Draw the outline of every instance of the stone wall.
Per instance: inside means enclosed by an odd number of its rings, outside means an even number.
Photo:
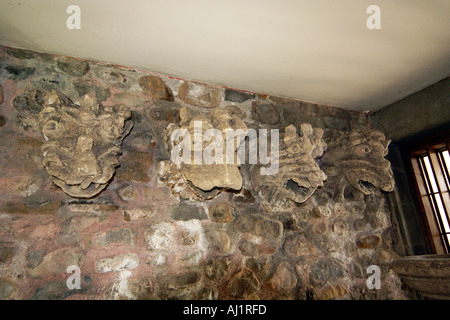
[[[0,282],[0,299],[407,299],[400,280],[389,268],[390,262],[398,256],[395,250],[397,243],[385,194],[392,189],[383,151],[387,145],[381,134],[370,131],[367,115],[293,100],[190,82],[119,67],[22,50],[0,47]],[[48,107],[55,108],[55,100],[83,111],[87,103],[96,110],[114,110],[118,105],[131,110],[132,129],[121,143],[113,142],[121,148],[120,163],[104,190],[89,198],[73,197],[58,186],[60,181],[49,167],[44,166],[41,148],[45,141],[41,120]],[[244,162],[236,171],[242,178],[240,188],[233,190],[223,179],[223,172],[235,172],[233,168],[213,169],[216,188],[203,192],[191,184],[201,184],[201,177],[189,171],[195,178],[184,179],[188,173],[179,168],[171,167],[167,136],[169,126],[186,127],[189,112],[216,123],[224,115],[248,128],[280,129],[282,145],[279,175],[261,182],[252,174],[254,167]],[[366,283],[369,265],[377,265],[381,271],[381,289],[369,289]],[[65,272],[71,264],[81,268],[81,289],[69,289],[65,283],[71,274]],[[64,153],[65,142],[63,133],[57,141],[57,149]],[[298,184],[311,182],[310,176],[320,177],[311,189]],[[371,172],[363,180],[370,183],[355,185],[363,171]],[[71,165],[85,154],[80,151],[80,157],[69,158],[62,167]],[[365,168],[371,160],[381,162],[377,168]],[[305,189],[311,190],[304,198],[296,195]],[[93,93],[100,104],[87,99]],[[354,166],[361,171],[350,175]]]

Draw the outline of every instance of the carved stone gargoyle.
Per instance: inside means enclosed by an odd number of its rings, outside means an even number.
[[[88,93],[81,98],[80,105],[75,104],[68,98],[59,92],[53,91],[46,96],[44,108],[39,115],[39,124],[45,141],[41,148],[43,155],[43,163],[53,182],[69,195],[76,198],[90,198],[95,196],[105,189],[115,173],[115,168],[119,166],[119,157],[123,139],[132,130],[131,111],[126,106],[105,107],[99,104],[94,93]]]
[[[186,135],[183,139],[182,143],[189,143],[191,152],[187,156],[191,159],[190,163],[183,162],[175,164],[173,160],[160,163],[160,180],[170,186],[174,195],[182,198],[196,200],[206,200],[211,199],[218,195],[223,189],[236,190],[240,190],[243,184],[242,177],[239,171],[239,166],[235,161],[231,164],[226,163],[225,141],[222,147],[214,150],[220,150],[215,156],[224,159],[222,163],[205,163],[202,155],[212,143],[218,140],[216,136],[210,137],[211,142],[203,143],[201,149],[202,154],[199,157],[195,152],[195,145],[194,141],[196,126],[201,122],[201,132],[198,133],[203,136],[210,129],[215,129],[220,134],[221,138],[225,139],[227,130],[236,130],[241,129],[244,133],[248,128],[241,119],[226,109],[218,108],[205,113],[195,112],[185,107],[180,110],[180,125],[170,124],[166,131],[167,144],[170,155],[179,142],[171,139],[174,132],[181,129],[185,131]],[[232,151],[234,157],[237,149],[242,141],[237,138]]]
[[[376,130],[372,130],[367,128],[358,128],[347,132],[337,132],[327,140],[328,147],[326,152],[321,159],[324,165],[324,169],[328,176],[331,183],[338,185],[342,192],[346,180],[351,186],[363,194],[368,195],[372,194],[375,190],[380,189],[386,192],[392,191],[394,187],[393,173],[390,167],[390,162],[384,158],[388,153],[389,140],[385,138],[384,134]]]
[[[323,133],[323,129],[319,128],[314,128],[309,124],[305,123],[300,126],[300,135],[298,134],[295,125],[290,125],[285,128],[284,136],[280,145],[279,156],[279,168],[277,173],[272,175],[261,175],[261,165],[255,165],[250,169],[250,173],[253,189],[260,197],[266,207],[270,207],[274,211],[280,210],[287,205],[295,203],[303,203],[314,194],[317,188],[322,186],[327,177],[317,164],[315,160],[321,156],[328,147],[322,138]]]

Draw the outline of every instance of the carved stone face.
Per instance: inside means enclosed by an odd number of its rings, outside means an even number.
[[[189,143],[191,151],[191,163],[181,163],[175,166],[173,164],[165,166],[167,170],[172,171],[176,168],[178,172],[166,173],[172,176],[167,179],[172,181],[172,187],[174,187],[174,177],[181,176],[184,182],[183,186],[178,182],[176,183],[178,187],[176,193],[186,196],[186,188],[182,188],[187,185],[189,191],[195,195],[198,199],[210,199],[214,197],[224,189],[240,190],[242,186],[242,178],[239,170],[239,166],[234,160],[232,164],[226,164],[225,147],[226,132],[230,129],[236,130],[241,129],[245,132],[248,128],[241,119],[224,109],[215,109],[207,113],[197,113],[190,111],[186,107],[181,109],[180,114],[181,121],[179,126],[175,125],[168,126],[167,137],[171,137],[172,133],[178,129],[185,129],[189,134],[189,141],[183,139],[183,143]],[[218,152],[217,156],[223,159],[223,164],[213,163],[205,163],[204,158],[195,154],[194,137],[194,131],[200,122],[202,138],[209,129],[215,129],[220,132],[223,139],[223,145]],[[202,154],[208,152],[208,147],[216,138],[214,137],[202,143]],[[178,141],[167,141],[171,153]],[[236,150],[242,141],[238,141],[233,149],[233,157],[235,157]]]
[[[364,129],[341,134],[336,137],[332,138],[327,151],[321,160],[328,166],[334,167],[337,170],[336,175],[343,175],[352,186],[361,192],[366,195],[372,194],[375,190],[379,188],[384,191],[389,192],[393,190],[394,186],[393,174],[390,168],[390,162],[385,159],[390,141],[385,139],[385,136],[379,131]]]
[[[74,104],[68,98],[54,91],[47,95],[44,109],[39,113],[39,124],[45,141],[41,148],[43,155],[43,164],[46,168],[54,183],[63,189],[68,195],[78,198],[90,198],[101,192],[108,184],[115,172],[115,168],[119,165],[119,156],[121,152],[122,141],[132,128],[132,122],[127,120],[131,118],[131,111],[125,106],[104,107],[98,104],[94,94],[90,93],[82,97],[80,106]]]
[[[298,203],[302,203],[312,196],[318,187],[323,186],[323,181],[327,178],[325,174],[319,167],[315,159],[321,156],[326,148],[326,143],[322,140],[323,130],[320,128],[313,128],[308,124],[302,124],[300,128],[300,137],[297,133],[295,126],[291,125],[285,128],[283,142],[280,146],[279,157],[279,168],[277,173],[273,175],[260,175],[261,165],[256,165],[251,168],[251,176],[253,188],[261,197],[265,203],[276,209],[293,202]]]

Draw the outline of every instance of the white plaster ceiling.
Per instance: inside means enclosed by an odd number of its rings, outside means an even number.
[[[249,91],[276,95],[358,111],[374,111],[447,77],[450,72],[450,0],[274,0],[163,0],[157,1],[119,0],[0,0],[0,44],[4,45],[117,64],[185,79],[201,81]],[[77,4],[81,10],[81,30],[69,30],[66,26],[67,6]],[[373,3],[381,8],[381,30],[370,30],[365,26],[369,15],[365,10]]]

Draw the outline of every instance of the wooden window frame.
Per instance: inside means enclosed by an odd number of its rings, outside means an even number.
[[[441,215],[437,213],[435,208],[438,206],[437,199],[439,194],[444,212],[444,218],[447,217],[447,223],[450,224],[450,176],[446,166],[443,165],[442,152],[446,150],[450,150],[450,129],[438,134],[410,143],[404,150],[405,161],[409,164],[409,168],[412,179],[414,183],[415,198],[419,213],[419,220],[421,223],[423,231],[426,236],[426,241],[429,251],[436,254],[450,253],[450,242],[444,229],[444,222],[441,218]],[[424,156],[428,156],[436,183],[438,191],[434,192],[428,178],[423,176]]]

